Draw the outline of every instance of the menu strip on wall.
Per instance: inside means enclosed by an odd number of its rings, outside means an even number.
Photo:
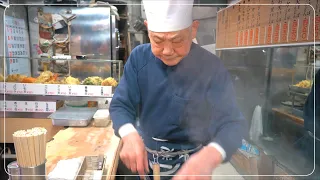
[[[318,43],[320,39],[320,0],[283,0],[279,1],[271,0],[241,0],[241,1],[218,12],[217,19],[217,35],[216,49],[224,49],[242,47],[265,46],[275,45],[306,44],[314,44],[314,38]],[[315,8],[315,11],[311,8]]]

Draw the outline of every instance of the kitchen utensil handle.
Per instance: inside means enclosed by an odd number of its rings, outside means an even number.
[[[156,164],[153,164],[153,172],[154,180],[160,180],[160,165],[158,163],[154,163]]]

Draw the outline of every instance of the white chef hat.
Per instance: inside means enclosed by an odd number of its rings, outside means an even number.
[[[194,0],[143,0],[143,3],[148,24],[148,29],[155,32],[168,32],[181,30],[191,26],[192,22],[192,12],[193,4]]]

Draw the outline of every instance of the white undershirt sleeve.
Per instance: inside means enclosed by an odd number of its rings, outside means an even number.
[[[123,125],[119,128],[119,134],[121,138],[122,138],[127,135],[133,132],[137,132],[136,128],[132,125],[134,124],[128,123],[127,123]]]
[[[212,142],[208,144],[208,146],[213,147],[219,152],[220,152],[221,155],[224,161],[225,157],[226,159],[226,154],[225,150],[220,146],[222,145],[219,145],[219,144],[215,142]]]

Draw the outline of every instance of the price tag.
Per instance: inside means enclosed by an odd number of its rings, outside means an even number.
[[[30,102],[26,101],[22,104],[24,104],[24,112],[34,112],[34,102]]]
[[[112,86],[103,86],[103,96],[110,97],[111,97],[112,93]]]
[[[57,94],[60,95],[77,96],[81,96],[79,95],[83,94],[84,90],[83,91],[84,87],[77,85],[58,85]]]
[[[88,96],[88,86],[84,86],[84,96]]]
[[[4,111],[5,107],[4,109],[4,101],[0,101],[0,111]]]
[[[24,102],[22,101],[17,101],[17,111],[20,112],[24,112]]]
[[[5,91],[4,92],[5,87],[5,83],[1,82],[0,83],[0,93],[4,93]]]
[[[79,85],[72,85],[69,87],[71,91],[70,90],[71,94],[69,95],[74,96],[85,96],[85,86]]]
[[[45,102],[34,102],[35,106],[35,112],[45,112],[46,106],[45,107]]]
[[[34,102],[25,102],[25,111],[28,112],[34,112]]]
[[[67,85],[68,90],[68,94],[66,95],[72,95],[72,88],[70,84],[68,87]]]
[[[88,89],[87,92],[87,96],[101,96],[101,86],[88,86],[87,89]]]
[[[45,85],[44,88],[44,94],[47,95],[48,95],[48,85]]]
[[[100,95],[98,96],[103,96],[104,94],[104,89],[102,85],[100,88]]]
[[[27,87],[27,93],[30,94],[40,95],[44,95],[44,90],[45,86],[42,84],[28,84]]]
[[[44,85],[44,94],[47,95],[58,95],[58,86],[56,85],[51,84],[48,84]]]
[[[5,92],[8,94],[14,94],[15,91],[16,93],[16,83],[5,83]]]
[[[58,85],[58,89],[57,92],[58,90],[58,95],[69,95],[69,90],[68,85]]]
[[[28,94],[27,91],[27,84],[21,83],[17,83],[17,92],[16,90],[17,94]]]
[[[5,106],[3,107],[5,107],[5,111],[13,111],[13,101],[6,101],[4,102]]]
[[[37,112],[38,112],[39,104],[39,102],[34,102],[34,111]]]
[[[56,102],[45,102],[45,112],[55,112],[56,110]]]
[[[21,107],[22,103],[21,101],[6,101],[8,102],[7,105],[6,111],[19,112],[23,112],[23,107],[22,105]]]
[[[18,106],[16,101],[14,101],[13,104],[13,111],[16,111],[14,112],[18,111]]]

